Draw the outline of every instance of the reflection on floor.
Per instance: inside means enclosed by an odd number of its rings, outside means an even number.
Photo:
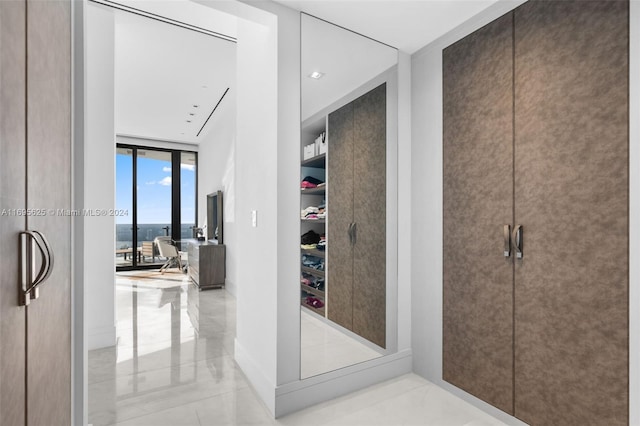
[[[224,290],[197,291],[176,269],[161,276],[158,272],[118,274],[116,283],[118,346],[89,352],[89,424],[97,425],[177,426],[182,425],[282,425],[291,426],[354,425],[453,425],[480,426],[503,425],[498,421],[416,375],[407,375],[302,411],[274,421],[233,360],[233,341],[235,333],[235,299]]]
[[[344,334],[301,307],[301,377],[306,378],[379,357],[381,354],[362,343]]]

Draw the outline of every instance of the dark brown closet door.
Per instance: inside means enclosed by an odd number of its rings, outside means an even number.
[[[628,3],[624,1],[530,1],[515,11],[515,191],[516,221],[524,226],[524,258],[515,265],[515,328],[516,332],[515,381],[515,415],[531,425],[624,425],[628,418],[628,21]]]
[[[354,189],[353,174],[354,155],[353,146],[353,104],[351,103],[329,114],[327,135],[330,145],[327,162],[327,235],[327,315],[328,319],[350,330],[353,328],[353,248],[349,235],[350,226],[353,220],[353,193]]]
[[[0,269],[2,273],[0,286],[0,425],[20,425],[25,423],[25,341],[26,323],[25,308],[18,306],[18,288],[20,281],[20,256],[18,234],[26,228],[26,217],[13,214],[14,209],[26,209],[25,183],[26,179],[25,91],[26,87],[25,74],[25,3],[17,1],[0,1],[0,208],[4,213],[0,218]]]
[[[353,332],[382,347],[386,347],[386,83],[354,100],[354,147],[353,186],[355,235],[353,277]]]
[[[443,379],[509,413],[513,413],[513,298],[513,262],[503,256],[504,239],[502,226],[512,223],[513,192],[512,125],[512,14],[508,14],[449,47],[443,53],[444,172],[443,321]],[[418,179],[412,184],[421,185]]]
[[[71,209],[71,145],[71,2],[62,0],[50,1],[28,0],[27,42],[28,62],[28,113],[27,118],[28,138],[27,187],[29,209]],[[71,238],[70,217],[48,214],[44,216],[35,215],[28,218],[28,228],[40,231],[47,236],[55,256],[53,272],[40,291],[40,297],[27,307],[27,395],[28,399],[27,422],[28,426],[45,425],[65,425],[71,423],[71,341],[70,244]]]

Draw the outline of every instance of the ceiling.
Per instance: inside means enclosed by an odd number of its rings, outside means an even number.
[[[221,106],[235,96],[235,43],[132,13],[116,10],[115,78],[116,86],[116,133],[123,136],[197,144],[204,140],[216,122],[215,115],[207,119],[229,87]],[[497,0],[274,0],[279,3],[321,18],[411,54],[495,2]],[[334,28],[322,30],[329,35],[321,39],[303,36],[304,52],[318,52],[303,58],[303,92],[308,95],[303,100],[303,118],[307,117],[355,88],[363,81],[384,71],[393,61],[387,47],[361,37],[346,37],[349,32]],[[235,37],[237,20],[229,15],[191,1],[134,0],[96,0],[127,8],[143,8],[148,12]],[[323,79],[316,81],[306,78],[308,68],[325,72]],[[347,47],[341,50],[345,55],[319,54],[330,50],[336,46]],[[358,76],[358,80],[343,79],[331,81],[336,75]]]
[[[195,144],[200,143],[210,131],[212,122],[209,116],[228,89],[224,102],[235,94],[236,43],[129,12],[117,10],[115,16],[115,127],[118,135]],[[212,9],[193,4],[207,14]]]
[[[279,3],[326,20],[397,48],[411,54],[467,20],[497,1],[495,0],[274,0]]]
[[[302,15],[301,26],[301,62],[302,108],[301,115],[303,121],[360,87],[364,83],[372,79],[391,67],[397,64],[397,50],[390,47],[323,21],[307,15]],[[324,74],[319,80],[308,77],[314,71],[320,72]]]

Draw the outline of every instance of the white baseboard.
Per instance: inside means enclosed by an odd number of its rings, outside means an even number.
[[[235,359],[250,383],[271,413],[274,415],[275,411],[275,385],[263,374],[261,370],[240,344],[236,337],[235,342]]]
[[[87,330],[87,346],[88,350],[93,350],[116,345],[116,326],[105,326],[91,329]]]
[[[278,418],[291,413],[347,394],[367,387],[412,372],[412,351],[408,349],[400,352],[306,379],[280,386],[276,389],[275,402],[275,416]]]
[[[225,279],[225,290],[235,297],[236,299],[237,297],[237,287],[235,283],[234,282],[227,279]]]

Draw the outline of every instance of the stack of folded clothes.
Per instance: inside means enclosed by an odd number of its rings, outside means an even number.
[[[302,181],[301,184],[301,188],[304,189],[308,189],[320,187],[325,186],[325,184],[323,181],[316,178],[310,176],[306,176]]]
[[[324,201],[318,206],[310,206],[302,210],[301,211],[301,218],[307,220],[311,220],[322,219],[326,218],[326,204]]]
[[[320,251],[325,251],[327,242],[325,234],[319,234],[312,230],[309,231],[301,236],[301,249],[307,250],[311,250],[316,249]]]
[[[303,256],[302,254],[302,265],[309,268],[315,269],[319,271],[324,271],[324,259],[314,256],[304,254]]]

